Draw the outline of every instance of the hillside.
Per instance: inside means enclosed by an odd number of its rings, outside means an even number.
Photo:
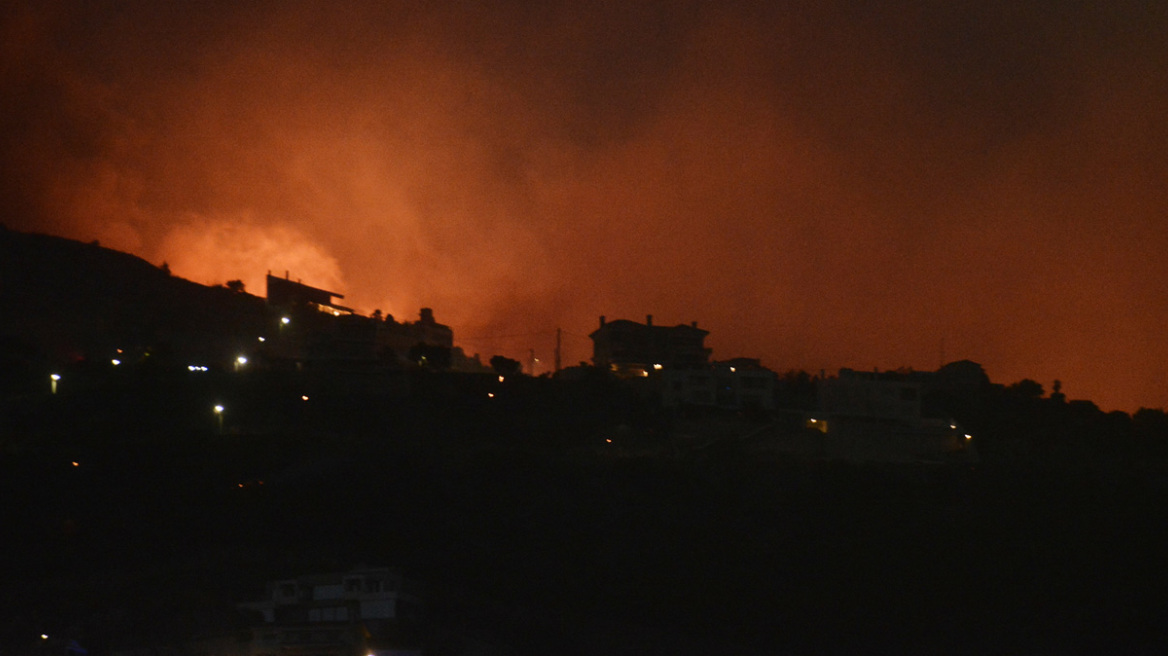
[[[21,376],[41,376],[47,369],[87,361],[107,362],[122,348],[122,360],[164,356],[225,357],[233,344],[262,331],[264,306],[262,298],[220,287],[208,287],[175,276],[133,255],[57,237],[0,229],[0,308],[0,358],[5,364],[7,386],[17,385]]]

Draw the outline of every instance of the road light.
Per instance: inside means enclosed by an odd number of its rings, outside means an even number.
[[[219,434],[223,434],[223,414],[225,409],[223,405],[217,404],[213,407],[213,411],[217,418],[218,430]]]
[[[235,371],[241,370],[248,362],[248,358],[243,355],[239,355],[234,362],[234,367]]]
[[[51,393],[55,395],[57,392],[57,384],[60,379],[61,378],[59,374],[54,373],[50,375],[51,385]]]

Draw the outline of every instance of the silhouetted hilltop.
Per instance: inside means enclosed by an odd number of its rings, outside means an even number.
[[[13,370],[91,361],[107,361],[116,356],[129,363],[145,357],[165,358],[189,355],[206,359],[226,356],[234,342],[257,334],[263,324],[263,299],[221,287],[210,287],[182,279],[133,255],[64,238],[0,229],[0,302],[5,309],[0,315],[0,356]]]

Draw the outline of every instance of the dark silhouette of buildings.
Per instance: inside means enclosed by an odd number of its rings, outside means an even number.
[[[775,409],[776,376],[756,359],[738,358],[722,362],[710,362],[711,350],[703,344],[708,331],[698,328],[695,321],[689,325],[654,326],[652,315],[648,315],[644,324],[626,320],[607,321],[602,315],[599,328],[590,335],[594,345],[594,365],[629,380],[646,379],[645,391],[656,396],[667,407],[686,405],[738,410],[745,409]]]
[[[352,314],[354,310],[334,303],[333,298],[342,299],[343,295],[290,280],[287,271],[284,279],[272,276],[270,272],[266,275],[267,295],[267,302],[270,307],[289,312],[304,308],[308,308],[332,314],[337,317],[343,314]]]
[[[683,369],[662,369],[660,373],[661,381],[661,399],[664,406],[673,407],[684,405],[705,406],[733,410],[773,410],[775,406],[776,383],[777,378],[774,372],[762,366],[758,359],[748,358],[735,358],[730,360],[714,362],[704,367]]]
[[[301,368],[358,368],[418,366],[446,369],[469,360],[453,347],[453,329],[436,321],[432,308],[421,308],[417,322],[398,322],[391,316],[380,317],[380,312],[371,317],[356,314],[352,309],[336,304],[333,299],[344,298],[340,294],[269,274],[267,278],[269,318],[272,340],[265,339],[263,349],[269,362],[277,366]]]
[[[926,461],[975,462],[978,458],[972,436],[950,417],[932,415],[924,411],[923,398],[924,390],[935,384],[936,373],[928,372],[896,371],[861,371],[845,368],[835,377],[821,377],[818,381],[818,410],[807,415],[805,426],[823,434],[822,455],[861,461]]]
[[[593,342],[593,362],[595,366],[609,370],[623,377],[647,376],[650,371],[666,369],[702,368],[708,365],[711,350],[704,346],[704,340],[709,332],[698,328],[696,321],[689,325],[654,326],[652,315],[647,315],[645,324],[622,319],[609,322],[601,315],[599,328],[589,335]]]

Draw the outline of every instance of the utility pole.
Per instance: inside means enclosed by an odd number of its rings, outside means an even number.
[[[561,369],[561,344],[562,332],[561,328],[557,328],[556,335],[556,343],[554,359],[554,373],[558,374]]]

